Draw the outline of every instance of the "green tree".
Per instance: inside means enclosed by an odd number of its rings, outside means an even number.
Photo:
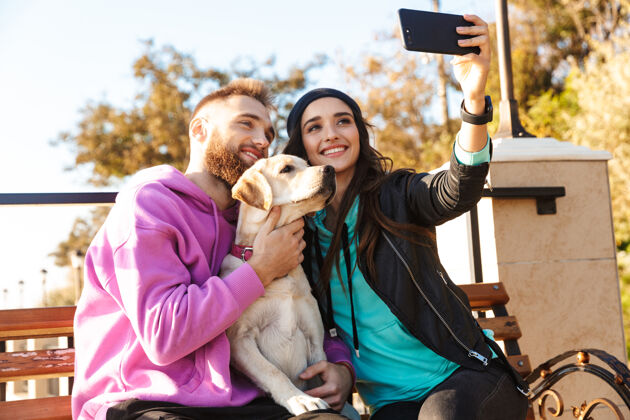
[[[280,116],[286,115],[286,110],[292,106],[291,99],[294,93],[307,86],[307,72],[324,64],[327,58],[319,56],[302,67],[294,66],[287,76],[280,76],[274,70],[275,61],[272,57],[263,63],[257,63],[250,60],[237,60],[229,71],[215,68],[205,69],[199,68],[193,58],[169,46],[156,48],[151,41],[146,41],[144,54],[133,63],[134,75],[141,89],[135,97],[130,109],[122,109],[105,102],[87,104],[81,111],[82,117],[76,130],[62,133],[55,144],[63,143],[72,147],[76,154],[76,166],[88,165],[92,171],[90,182],[96,185],[109,185],[112,181],[134,173],[143,168],[161,164],[170,164],[181,170],[186,169],[188,149],[188,125],[191,109],[204,94],[227,83],[235,77],[254,77],[266,82],[277,97]],[[285,121],[280,117],[280,125]]]
[[[628,21],[627,0],[601,1],[586,2],[578,0],[510,0],[509,5],[509,19],[511,44],[514,92],[515,98],[518,102],[521,121],[528,131],[538,136],[550,136],[563,139],[563,120],[556,114],[565,107],[575,110],[575,104],[571,96],[556,97],[565,91],[565,84],[571,70],[574,66],[582,69],[594,45],[611,39],[612,35],[620,31]],[[496,47],[496,37],[495,24],[490,24],[493,49],[493,58],[488,89],[496,104],[500,98],[499,77]]]
[[[582,69],[575,67],[567,85],[567,91],[576,99],[577,111],[561,114],[567,127],[566,139],[574,143],[585,145],[598,150],[608,150],[614,158],[608,163],[616,239],[618,249],[627,249],[630,244],[630,180],[627,173],[630,166],[630,100],[630,30],[621,38],[616,38],[596,46]]]

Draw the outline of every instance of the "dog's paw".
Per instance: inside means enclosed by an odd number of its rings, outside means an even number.
[[[327,409],[330,407],[324,400],[304,394],[300,395],[297,395],[290,398],[286,401],[286,407],[293,415],[297,416],[306,412],[316,410],[323,409]]]

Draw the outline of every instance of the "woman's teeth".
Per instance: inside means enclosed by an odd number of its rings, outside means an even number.
[[[330,154],[340,152],[345,150],[345,148],[343,147],[334,147],[336,148],[329,149],[324,151],[323,154],[325,156]]]

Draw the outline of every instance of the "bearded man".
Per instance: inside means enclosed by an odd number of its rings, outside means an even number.
[[[273,230],[280,213],[274,210],[254,242],[252,258],[224,279],[218,277],[221,261],[229,252],[234,239],[238,207],[229,190],[245,169],[268,154],[268,148],[275,135],[269,114],[272,105],[270,92],[261,82],[250,79],[238,79],[202,99],[195,109],[189,126],[190,162],[185,174],[166,164],[140,171],[119,194],[109,216],[89,247],[85,261],[85,284],[77,309],[74,323],[76,355],[72,406],[74,419],[195,419],[199,418],[284,419],[292,417],[283,407],[277,405],[243,376],[229,368],[230,350],[225,331],[251,303],[264,293],[264,286],[293,269],[303,260],[303,220]],[[318,371],[329,394],[352,380],[349,352],[340,340],[328,339],[325,346],[329,362],[323,362]],[[332,413],[307,413],[298,418],[340,418]]]

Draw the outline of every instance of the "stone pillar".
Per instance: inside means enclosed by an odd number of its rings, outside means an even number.
[[[598,348],[608,352],[627,364],[622,316],[607,165],[612,156],[606,151],[597,151],[548,138],[507,138],[494,141],[494,151],[488,182],[492,188],[509,187],[564,187],[567,195],[556,199],[556,214],[537,214],[536,199],[483,198],[478,206],[483,278],[485,282],[502,281],[511,298],[506,309],[518,319],[523,335],[519,342],[522,353],[529,355],[532,368],[567,350],[583,348]],[[608,398],[624,407],[620,398],[601,381],[585,373],[573,373],[554,386],[564,399],[565,413],[561,418],[573,418],[571,407],[601,397]],[[448,263],[452,256],[445,245],[453,239],[439,239],[442,232],[460,230],[459,242],[464,242],[467,220],[462,217],[437,230],[441,258],[448,271],[456,273],[455,281],[461,283],[469,282],[471,277],[464,269],[472,264],[469,255],[460,252],[458,263]],[[593,418],[614,418],[606,408],[595,410]],[[628,410],[623,407],[622,411],[628,419]],[[576,359],[569,359],[564,363],[573,363]]]
[[[494,154],[488,179],[491,187],[565,187],[566,196],[556,199],[556,214],[538,215],[535,199],[486,199],[479,208],[481,247],[485,281],[499,280],[504,283],[511,297],[508,310],[517,317],[524,335],[519,341],[523,353],[528,354],[533,367],[567,350],[583,348],[596,348],[604,350],[627,363],[618,277],[607,163],[611,156],[608,152],[596,151],[551,139],[508,139],[495,140]],[[584,373],[570,375],[554,387],[562,395],[566,408],[563,418],[573,418],[571,407],[603,396],[621,404],[621,399],[601,381]],[[609,414],[604,409],[596,411],[595,418],[605,417]]]

